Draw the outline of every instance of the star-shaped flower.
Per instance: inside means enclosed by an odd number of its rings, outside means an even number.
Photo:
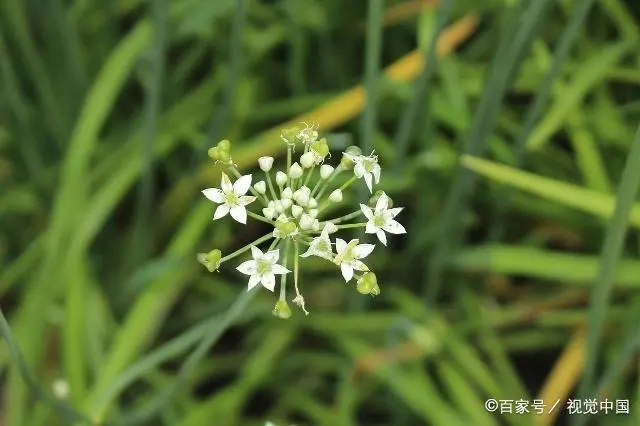
[[[221,182],[221,189],[215,188],[208,188],[202,191],[203,195],[208,199],[219,204],[214,213],[214,220],[220,219],[230,213],[231,217],[242,224],[246,224],[247,214],[245,206],[255,201],[256,197],[245,195],[250,187],[252,178],[251,175],[245,175],[240,177],[232,184],[227,175],[223,171]]]
[[[372,244],[359,244],[359,239],[352,239],[349,243],[337,237],[336,242],[336,248],[337,254],[333,261],[335,264],[340,266],[342,274],[346,282],[350,281],[353,276],[354,270],[363,271],[369,271],[368,267],[360,260],[369,255],[373,250],[375,246]]]
[[[329,236],[329,232],[327,232],[331,229],[325,226],[320,236],[313,238],[309,248],[306,252],[299,256],[305,258],[313,255],[329,260],[333,260],[333,252],[331,242]]]
[[[257,284],[261,283],[264,287],[273,292],[275,287],[275,274],[285,274],[290,272],[287,268],[276,263],[279,258],[279,250],[275,250],[264,253],[257,247],[253,246],[251,248],[253,260],[246,261],[239,265],[236,269],[240,272],[246,275],[250,275],[248,286],[248,291],[254,288]]]
[[[383,192],[378,199],[374,210],[364,204],[360,204],[361,210],[368,220],[364,233],[372,234],[376,234],[379,240],[385,245],[387,245],[387,240],[385,232],[392,234],[401,234],[406,233],[405,228],[398,222],[394,218],[402,211],[403,207],[389,209],[389,197]]]
[[[376,157],[373,153],[369,156],[359,155],[355,155],[345,152],[345,157],[354,162],[354,173],[357,178],[364,178],[366,185],[372,194],[373,179],[377,185],[380,180],[381,168]]]

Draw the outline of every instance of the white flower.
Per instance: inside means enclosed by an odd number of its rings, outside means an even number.
[[[332,174],[334,172],[334,168],[331,165],[325,164],[320,167],[320,175],[323,180],[325,180],[329,178]]]
[[[340,189],[336,189],[330,194],[328,198],[331,202],[338,203],[342,201],[343,197],[342,191]]]
[[[359,244],[359,239],[352,239],[349,243],[337,237],[336,242],[336,248],[337,254],[332,262],[340,266],[342,274],[346,282],[350,281],[353,276],[354,270],[363,271],[368,271],[368,268],[361,260],[369,255],[373,250],[375,246],[372,244]]]
[[[250,276],[248,284],[248,292],[260,283],[266,288],[273,292],[275,287],[275,274],[285,274],[290,272],[287,268],[276,263],[279,258],[279,250],[275,250],[264,253],[257,247],[253,246],[251,248],[253,260],[245,261],[236,268],[239,272]]]
[[[356,177],[360,178],[364,177],[367,186],[372,194],[373,179],[375,179],[375,183],[378,184],[380,179],[381,168],[377,161],[377,156],[373,156],[373,152],[370,156],[356,155],[357,156],[344,152],[345,157],[354,162],[354,173]]]
[[[227,175],[223,171],[221,182],[221,189],[213,188],[208,188],[202,191],[203,195],[208,199],[219,204],[214,213],[214,220],[220,219],[230,213],[233,219],[243,224],[246,224],[247,214],[245,206],[255,201],[256,197],[245,195],[251,184],[252,175],[245,175],[240,177],[232,184]]]
[[[360,203],[361,210],[368,220],[364,233],[372,234],[376,234],[379,240],[386,246],[387,240],[385,232],[392,234],[401,234],[406,233],[405,228],[398,222],[394,218],[404,209],[401,207],[389,209],[389,197],[383,192],[378,199],[374,211],[369,207]]]
[[[326,227],[325,227],[320,236],[313,238],[309,248],[306,252],[299,256],[305,258],[313,255],[329,260],[333,260],[333,252],[328,230]]]
[[[274,158],[269,156],[263,156],[258,159],[258,162],[261,169],[265,172],[269,172],[273,166]]]

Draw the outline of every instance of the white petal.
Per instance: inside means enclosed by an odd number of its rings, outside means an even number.
[[[364,215],[367,219],[371,219],[373,216],[373,212],[370,207],[367,206],[363,204],[360,204],[360,208]]]
[[[240,205],[245,206],[255,201],[257,197],[253,196],[241,196],[239,199]]]
[[[259,248],[255,246],[251,246],[251,250],[253,259],[256,260],[260,259],[263,257],[263,253]]]
[[[220,189],[214,188],[208,188],[204,190],[203,189],[202,193],[206,198],[214,202],[219,204],[224,202],[224,194]]]
[[[242,176],[235,181],[233,185],[233,190],[236,194],[241,195],[245,195],[251,185],[252,178],[251,174]]]
[[[378,232],[379,228],[378,227],[374,225],[373,220],[372,222],[371,220],[367,222],[365,229],[365,233],[370,234],[372,234]]]
[[[222,171],[221,186],[222,190],[224,193],[228,193],[232,191],[233,187],[232,183],[230,181],[228,176],[223,172]]]
[[[385,232],[382,230],[378,230],[376,233],[377,236],[381,243],[386,246],[387,244],[387,240]]]
[[[263,256],[267,259],[273,264],[274,264],[278,261],[280,252],[278,251],[280,250],[271,250],[273,251],[269,251]]]
[[[362,164],[359,163],[354,166],[354,173],[356,177],[361,178],[366,172]]]
[[[221,218],[225,216],[229,213],[229,206],[226,204],[221,204],[215,209],[213,220],[216,220]]]
[[[338,253],[342,253],[346,249],[347,245],[346,241],[340,238],[336,238],[336,250]]]
[[[275,286],[275,275],[271,273],[272,274],[266,274],[261,276],[261,281],[263,286],[269,290],[273,292],[274,292]]]
[[[378,184],[380,180],[381,171],[381,167],[377,164],[373,166],[373,168],[372,172],[375,178],[375,183]]]
[[[230,209],[230,213],[233,218],[234,219],[240,223],[245,224],[246,224],[247,219],[247,215],[246,208],[243,206],[235,206]]]
[[[370,173],[366,173],[365,175],[364,173],[364,179],[367,186],[371,194],[372,192],[372,177]]]
[[[378,199],[375,208],[376,213],[378,214],[388,209],[389,202],[389,198],[384,191]]]
[[[249,278],[248,287],[248,291],[252,290],[256,285],[260,283],[260,277],[257,275],[253,275]]]
[[[254,260],[250,260],[242,263],[236,268],[238,271],[246,275],[253,275],[256,273],[257,269],[257,265],[255,261]]]
[[[341,271],[344,278],[346,282],[348,282],[352,279],[353,275],[353,269],[350,265],[346,263],[342,263],[341,266]]]
[[[354,249],[354,253],[356,258],[358,259],[362,259],[366,257],[374,250],[375,246],[376,245],[370,244],[358,244]]]
[[[404,208],[405,207],[396,207],[398,208],[394,208],[387,210],[387,213],[391,215],[392,218],[398,215]]]
[[[292,272],[283,266],[278,264],[274,264],[272,267],[272,273],[280,275],[281,274],[286,274],[290,272]]]
[[[309,248],[305,253],[301,254],[300,253],[300,257],[304,258],[309,257],[315,254],[315,250],[311,247],[309,247]]]
[[[392,220],[388,222],[383,226],[383,230],[392,234],[402,234],[406,233],[406,231],[404,227],[398,222],[394,220]]]
[[[349,263],[352,268],[359,271],[369,271],[369,268],[362,262],[358,260],[355,260]]]

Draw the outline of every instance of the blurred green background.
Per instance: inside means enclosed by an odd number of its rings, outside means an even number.
[[[640,425],[640,259],[640,204],[635,204],[640,176],[640,3],[634,0],[280,0],[0,0],[0,307],[2,397],[0,422],[4,426],[119,424],[198,426],[263,425],[268,419],[279,425],[544,425],[561,424]],[[227,254],[266,232],[261,223],[242,226],[230,220],[211,222],[214,206],[200,195],[200,189],[219,185],[220,169],[207,158],[206,150],[225,137],[233,142],[233,157],[243,174],[255,171],[259,155],[282,156],[281,127],[317,121],[337,160],[350,143],[378,153],[383,170],[382,186],[404,210],[398,218],[409,230],[367,259],[377,270],[382,293],[375,298],[359,295],[330,262],[304,262],[300,280],[311,315],[296,310],[288,321],[270,315],[276,297],[263,290],[247,302],[246,278],[229,266],[210,274],[196,260],[196,253],[217,247]],[[568,415],[565,400],[588,397],[629,401],[630,414]],[[486,400],[544,399],[546,414],[491,414],[483,407]]]

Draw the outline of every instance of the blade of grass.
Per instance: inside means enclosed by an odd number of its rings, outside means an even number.
[[[83,212],[84,196],[88,188],[84,178],[87,174],[88,166],[100,130],[131,70],[138,56],[147,43],[149,35],[149,26],[141,26],[117,46],[107,60],[91,91],[88,96],[81,115],[76,125],[63,166],[61,183],[54,204],[51,222],[47,231],[45,255],[38,273],[38,279],[27,289],[24,300],[16,315],[16,338],[22,343],[26,356],[26,360],[29,365],[39,365],[43,355],[43,335],[46,317],[42,316],[67,272],[64,257],[66,252],[65,242],[75,231],[75,226],[79,216]],[[9,378],[9,424],[23,424],[23,417],[26,413],[26,396],[19,377],[14,374]],[[74,286],[81,285],[81,282],[68,282],[67,291],[75,291]],[[85,368],[80,365],[73,368]]]
[[[480,156],[484,153],[487,144],[487,140],[492,131],[495,119],[511,76],[515,75],[522,58],[521,52],[528,49],[539,28],[539,24],[546,14],[551,2],[544,0],[529,2],[529,8],[521,13],[522,22],[517,22],[513,29],[512,34],[499,49],[492,62],[492,69],[488,77],[487,82],[464,149],[465,153]],[[457,245],[462,233],[457,231],[460,224],[460,218],[466,210],[467,202],[474,185],[474,174],[458,166],[456,177],[451,187],[446,201],[436,249],[429,258],[428,285],[424,288],[426,297],[430,300],[436,300],[441,287],[444,266],[452,246]]]
[[[578,391],[578,398],[594,397],[594,382],[599,349],[606,312],[612,289],[616,268],[622,253],[624,240],[628,226],[628,219],[635,199],[640,188],[640,127],[639,127],[627,158],[626,164],[623,171],[616,198],[616,206],[608,228],[602,248],[601,261],[596,280],[592,286],[587,327],[587,347],[585,369]],[[577,425],[584,425],[586,420],[582,416],[578,416],[573,419],[572,424]]]
[[[436,63],[437,59],[436,48],[440,33],[442,32],[451,14],[453,7],[453,0],[444,0],[438,14],[438,18],[436,26],[423,55],[427,59],[414,85],[412,96],[401,118],[395,134],[396,154],[396,167],[398,170],[404,166],[409,145],[409,141],[413,132],[413,128],[421,106],[423,105],[425,96],[428,92],[429,86],[436,69]]]
[[[506,275],[522,275],[533,278],[555,281],[565,284],[588,286],[598,268],[598,257],[589,255],[568,253],[564,252],[538,249],[531,247],[502,245],[496,244],[462,249],[451,258],[449,265],[454,268],[472,272],[482,272]],[[615,277],[615,284],[621,288],[640,288],[640,261],[629,259],[619,261]]]
[[[604,218],[609,218],[613,215],[615,201],[613,196],[599,192],[512,168],[485,160],[464,155],[460,161],[463,165],[476,173],[500,183],[513,187],[569,207]],[[629,220],[632,226],[640,229],[640,204],[632,206]]]
[[[369,155],[374,148],[374,136],[377,118],[378,83],[380,71],[381,43],[382,43],[382,18],[384,6],[384,0],[370,0],[368,4],[366,48],[365,46],[364,109],[361,123],[362,141],[362,150],[365,155]]]

